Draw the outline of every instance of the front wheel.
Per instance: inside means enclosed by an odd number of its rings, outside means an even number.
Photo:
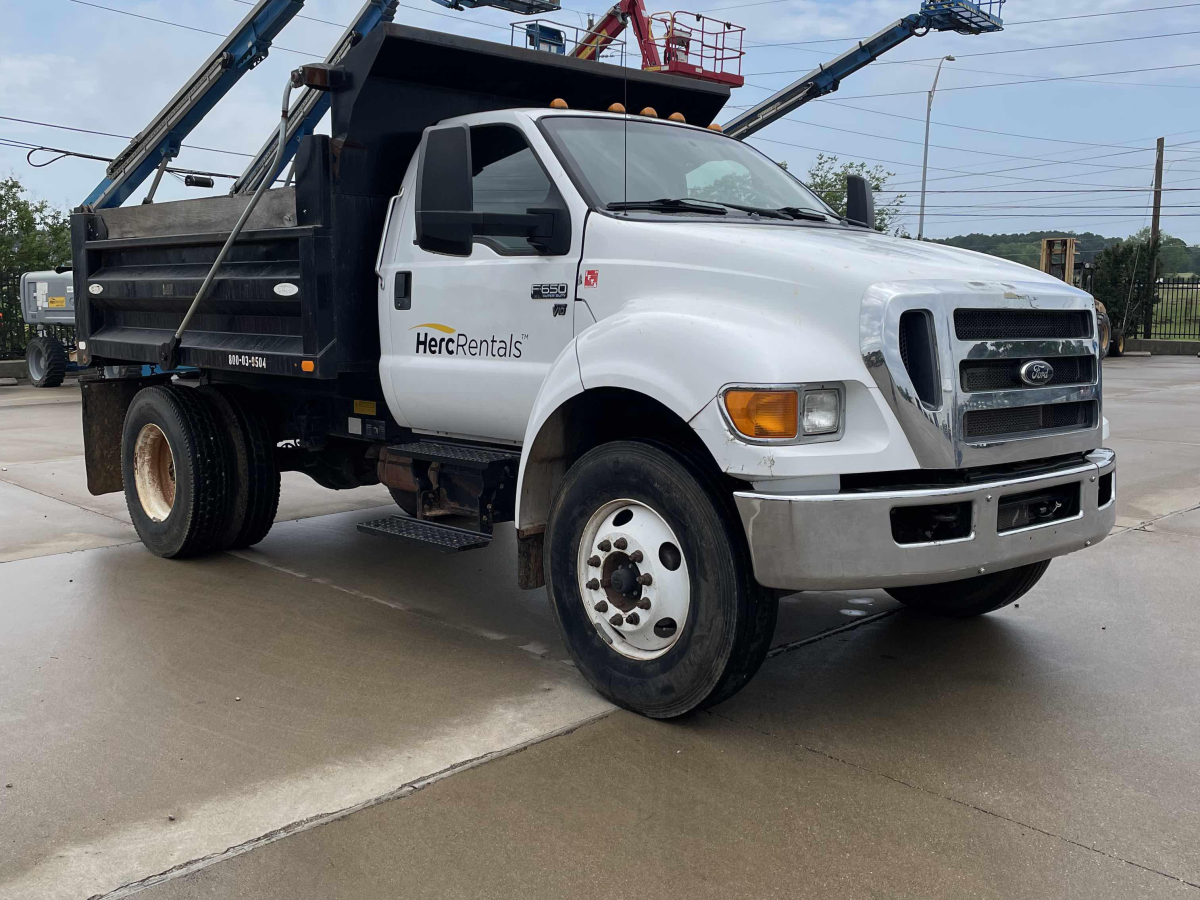
[[[952,582],[931,585],[888,589],[887,593],[904,605],[933,614],[957,618],[968,618],[992,612],[1013,603],[1034,587],[1048,568],[1051,561],[1047,560],[1012,569]]]
[[[577,667],[599,692],[619,705],[654,718],[669,718],[725,700],[746,684],[764,660],[776,622],[777,598],[757,585],[731,497],[699,467],[665,447],[624,440],[603,445],[585,454],[567,473],[552,505],[546,537],[546,581],[561,635]]]

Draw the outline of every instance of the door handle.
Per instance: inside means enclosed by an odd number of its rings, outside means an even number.
[[[394,277],[394,305],[396,310],[411,310],[411,272],[403,271],[397,271]]]

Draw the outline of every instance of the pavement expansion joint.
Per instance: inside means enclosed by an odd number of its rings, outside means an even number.
[[[877,771],[866,766],[807,745],[781,737],[769,731],[727,716],[710,709],[707,714],[767,737],[787,744],[828,760],[889,781],[901,786],[941,800],[956,804],[982,814],[1023,828],[1151,874],[1157,875],[1189,888],[1200,889],[1200,883],[1191,882],[1183,878],[1125,858],[1115,853],[1092,846],[960,799],[934,791],[884,772]]]
[[[828,630],[807,638],[782,644],[771,648],[765,657],[769,659],[846,632],[854,630],[896,614],[900,611],[901,607],[897,607],[869,616],[857,619],[839,627]]]
[[[293,835],[341,820],[355,813],[390,801],[408,797],[444,779],[498,759],[515,755],[544,742],[571,734],[580,729],[593,724],[611,715],[614,708],[593,715],[513,745],[458,762],[433,773],[421,776],[383,794],[338,810],[313,815],[289,824],[219,852],[182,863],[169,869],[126,884],[106,893],[92,895],[86,900],[119,900],[160,884],[177,879],[260,848]]]

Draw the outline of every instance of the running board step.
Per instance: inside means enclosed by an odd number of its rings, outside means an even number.
[[[481,446],[434,441],[418,441],[410,443],[388,447],[388,453],[413,459],[434,462],[442,462],[462,468],[485,469],[496,464],[512,463],[514,476],[520,460],[520,452]]]
[[[428,546],[440,551],[449,553],[485,547],[491,542],[491,535],[452,526],[438,524],[399,515],[357,524],[357,530],[364,533],[393,538],[413,544]]]

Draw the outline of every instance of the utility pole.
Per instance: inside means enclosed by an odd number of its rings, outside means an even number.
[[[918,234],[917,239],[922,241],[924,224],[926,200],[926,192],[931,114],[934,97],[943,63],[947,61],[955,61],[954,56],[946,56],[939,62],[932,86],[928,94],[927,111],[924,145],[924,154],[922,170],[922,182]]]
[[[1143,338],[1150,339],[1153,326],[1153,305],[1156,292],[1158,266],[1162,197],[1165,139],[1161,136],[1157,142],[1157,158],[1155,172],[1155,182],[1150,243],[1150,258],[1148,262],[1148,284],[1145,296],[1146,310]]]

